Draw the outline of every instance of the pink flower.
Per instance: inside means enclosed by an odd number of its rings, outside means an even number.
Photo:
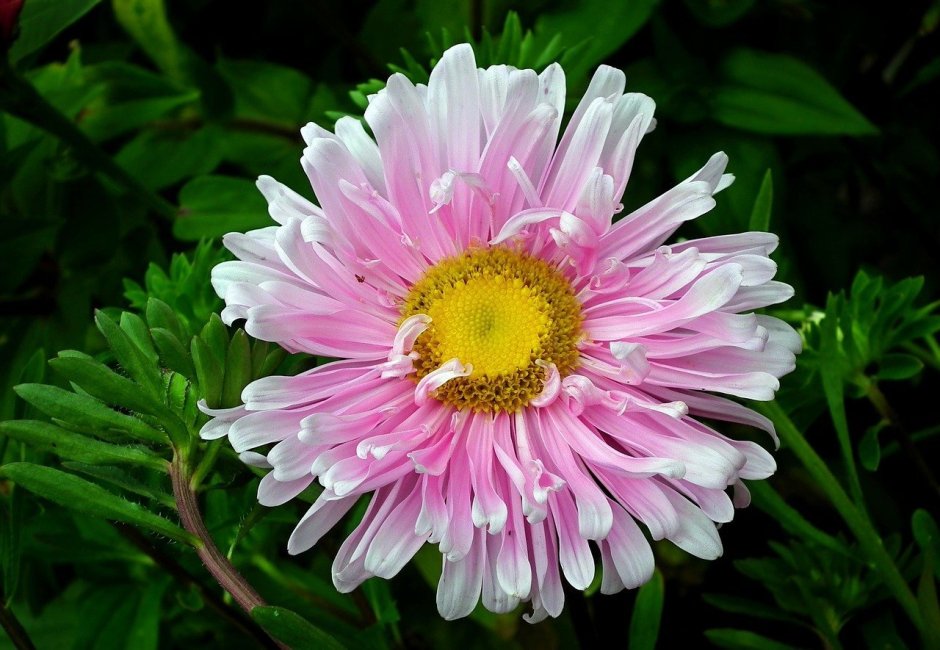
[[[562,577],[578,590],[588,587],[596,572],[592,543],[600,550],[605,594],[636,587],[651,577],[655,564],[648,539],[667,539],[693,555],[712,560],[723,552],[715,523],[725,523],[750,499],[742,480],[767,478],[776,469],[772,456],[756,443],[730,439],[696,418],[723,420],[773,432],[770,421],[725,396],[770,401],[801,347],[798,335],[782,321],[752,311],[790,298],[792,287],[774,281],[776,236],[757,232],[663,244],[683,222],[699,217],[715,206],[714,194],[731,184],[724,153],[716,153],[694,176],[614,223],[640,141],[654,127],[652,99],[624,91],[624,74],[606,66],[598,70],[559,141],[566,82],[561,67],[552,64],[542,73],[499,66],[478,70],[469,45],[447,50],[425,87],[394,74],[364,114],[375,141],[356,118],[342,118],[332,133],[310,123],[301,131],[307,144],[302,161],[321,207],[266,176],[257,181],[277,225],[224,239],[239,261],[221,263],[213,272],[213,285],[226,304],[222,317],[229,323],[243,319],[248,334],[294,351],[343,358],[297,376],[260,378],[243,391],[244,406],[213,412],[202,437],[225,437],[252,464],[272,468],[259,485],[258,500],[269,507],[285,503],[317,480],[324,490],[287,540],[292,555],[310,549],[366,494],[373,495],[362,521],[341,547],[333,564],[334,584],[346,593],[373,575],[391,579],[425,543],[437,544],[444,560],[436,604],[447,620],[468,615],[480,599],[492,611],[505,612],[531,600],[532,622],[563,611]]]

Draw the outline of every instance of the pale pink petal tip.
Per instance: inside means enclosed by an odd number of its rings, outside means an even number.
[[[370,497],[364,516],[336,553],[332,574],[337,589],[347,593],[372,576],[391,578],[427,543],[437,545],[443,560],[436,605],[446,620],[467,616],[480,604],[494,612],[510,612],[521,602],[531,603],[531,623],[563,612],[564,582],[585,590],[600,569],[602,593],[635,588],[653,576],[654,560],[648,538],[669,541],[699,558],[716,559],[723,553],[717,527],[751,502],[745,481],[768,478],[777,468],[771,454],[755,442],[735,440],[711,427],[721,421],[765,431],[777,443],[772,423],[739,400],[771,400],[801,349],[800,336],[782,320],[753,311],[790,299],[793,288],[774,280],[776,235],[754,232],[668,243],[678,227],[711,211],[717,195],[734,180],[722,151],[677,186],[627,214],[620,214],[638,147],[655,126],[653,99],[626,91],[624,73],[608,66],[599,68],[562,132],[566,78],[557,63],[539,73],[502,66],[478,69],[471,46],[459,45],[445,52],[424,87],[396,74],[369,102],[364,121],[343,117],[332,132],[311,123],[300,131],[306,145],[301,163],[317,196],[317,205],[266,175],[258,179],[273,225],[223,239],[236,258],[213,269],[212,285],[225,302],[222,318],[290,351],[341,359],[295,376],[268,376],[249,384],[236,408],[198,408],[210,418],[199,433],[205,441],[226,437],[246,465],[269,470],[258,486],[258,502],[274,508],[305,493],[319,493],[286,542],[290,555],[309,550],[334,529],[364,494]],[[435,324],[427,313],[406,313],[402,306],[429,269],[466,251],[498,247],[512,249],[543,261],[568,282],[582,316],[571,368],[532,355],[542,386],[517,412],[458,410],[439,396],[475,378],[473,358],[422,359],[420,341]]]

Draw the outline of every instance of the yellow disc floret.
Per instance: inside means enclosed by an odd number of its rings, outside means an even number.
[[[471,375],[450,380],[434,392],[436,398],[459,409],[468,408],[480,411],[516,411],[542,392],[548,365],[553,363],[563,377],[576,367],[578,356],[577,346],[581,335],[581,306],[568,281],[553,267],[541,260],[520,252],[503,248],[471,249],[461,255],[443,260],[430,269],[412,288],[402,308],[402,320],[417,314],[426,314],[431,320],[429,327],[417,339],[413,348],[418,357],[414,364],[416,379],[420,379],[454,357],[466,366],[472,366]]]

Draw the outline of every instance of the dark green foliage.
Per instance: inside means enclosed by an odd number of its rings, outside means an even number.
[[[936,462],[939,427],[932,408],[940,361],[934,181],[940,168],[933,104],[940,68],[926,41],[940,23],[940,8],[916,4],[861,10],[856,4],[731,0],[538,2],[397,0],[351,3],[26,0],[17,38],[0,68],[0,615],[13,613],[38,648],[258,647],[277,639],[295,648],[542,648],[629,642],[631,649],[709,644],[725,648],[938,648],[940,553]],[[245,468],[224,441],[201,442],[199,399],[214,409],[239,405],[242,388],[258,376],[295,373],[322,361],[291,354],[222,324],[210,269],[229,257],[218,241],[223,234],[272,224],[253,181],[268,173],[312,198],[299,162],[302,124],[358,116],[392,71],[423,84],[446,46],[472,41],[481,66],[504,64],[542,69],[555,60],[563,63],[573,104],[601,62],[626,69],[629,89],[655,98],[659,127],[643,143],[624,202],[635,208],[694,171],[717,149],[728,152],[737,182],[719,196],[717,210],[679,231],[686,237],[759,229],[781,233],[780,278],[797,286],[798,299],[773,313],[800,328],[806,350],[770,408],[783,440],[777,477],[751,485],[754,507],[724,529],[726,559],[704,566],[667,545],[656,545],[659,568],[653,580],[635,593],[601,596],[598,581],[583,596],[571,593],[563,617],[527,627],[516,612],[497,616],[479,608],[468,620],[446,624],[433,609],[441,557],[427,548],[394,581],[370,580],[350,596],[335,592],[329,566],[344,531],[336,530],[308,555],[287,557],[284,542],[318,488],[277,509],[256,504],[257,473]],[[193,549],[203,544],[183,528],[169,472],[182,469],[214,542],[269,603],[244,614],[224,598]],[[0,632],[0,650],[15,646]]]

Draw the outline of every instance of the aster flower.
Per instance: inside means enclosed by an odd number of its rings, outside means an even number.
[[[448,620],[468,615],[478,602],[499,613],[531,600],[530,621],[559,615],[563,607],[562,578],[578,590],[588,587],[596,572],[592,543],[599,549],[605,594],[636,587],[651,577],[654,561],[649,540],[667,539],[700,558],[715,559],[723,551],[716,527],[749,501],[743,480],[767,478],[776,469],[772,456],[756,443],[728,438],[698,418],[750,425],[774,435],[770,421],[726,396],[770,401],[800,348],[799,336],[783,322],[752,310],[789,299],[793,289],[773,280],[775,235],[756,232],[663,244],[681,224],[711,210],[715,194],[732,183],[719,152],[689,179],[614,223],[640,141],[654,126],[652,99],[625,91],[624,74],[601,66],[558,141],[565,98],[564,70],[553,64],[542,73],[499,66],[478,70],[471,47],[462,44],[445,52],[425,87],[396,74],[371,100],[364,117],[375,139],[353,118],[339,119],[332,133],[310,123],[301,131],[307,145],[302,160],[320,207],[267,176],[257,181],[277,225],[224,238],[237,259],[214,268],[212,283],[225,302],[224,321],[244,321],[248,334],[295,351],[342,359],[295,376],[264,377],[245,388],[241,407],[204,411],[213,416],[201,433],[206,440],[226,436],[245,462],[270,469],[259,485],[258,500],[269,507],[286,503],[317,480],[324,488],[287,540],[290,554],[307,551],[366,494],[369,502],[362,520],[338,551],[332,568],[335,587],[347,593],[372,576],[392,578],[425,543],[437,544],[444,562],[437,597],[438,610]]]

